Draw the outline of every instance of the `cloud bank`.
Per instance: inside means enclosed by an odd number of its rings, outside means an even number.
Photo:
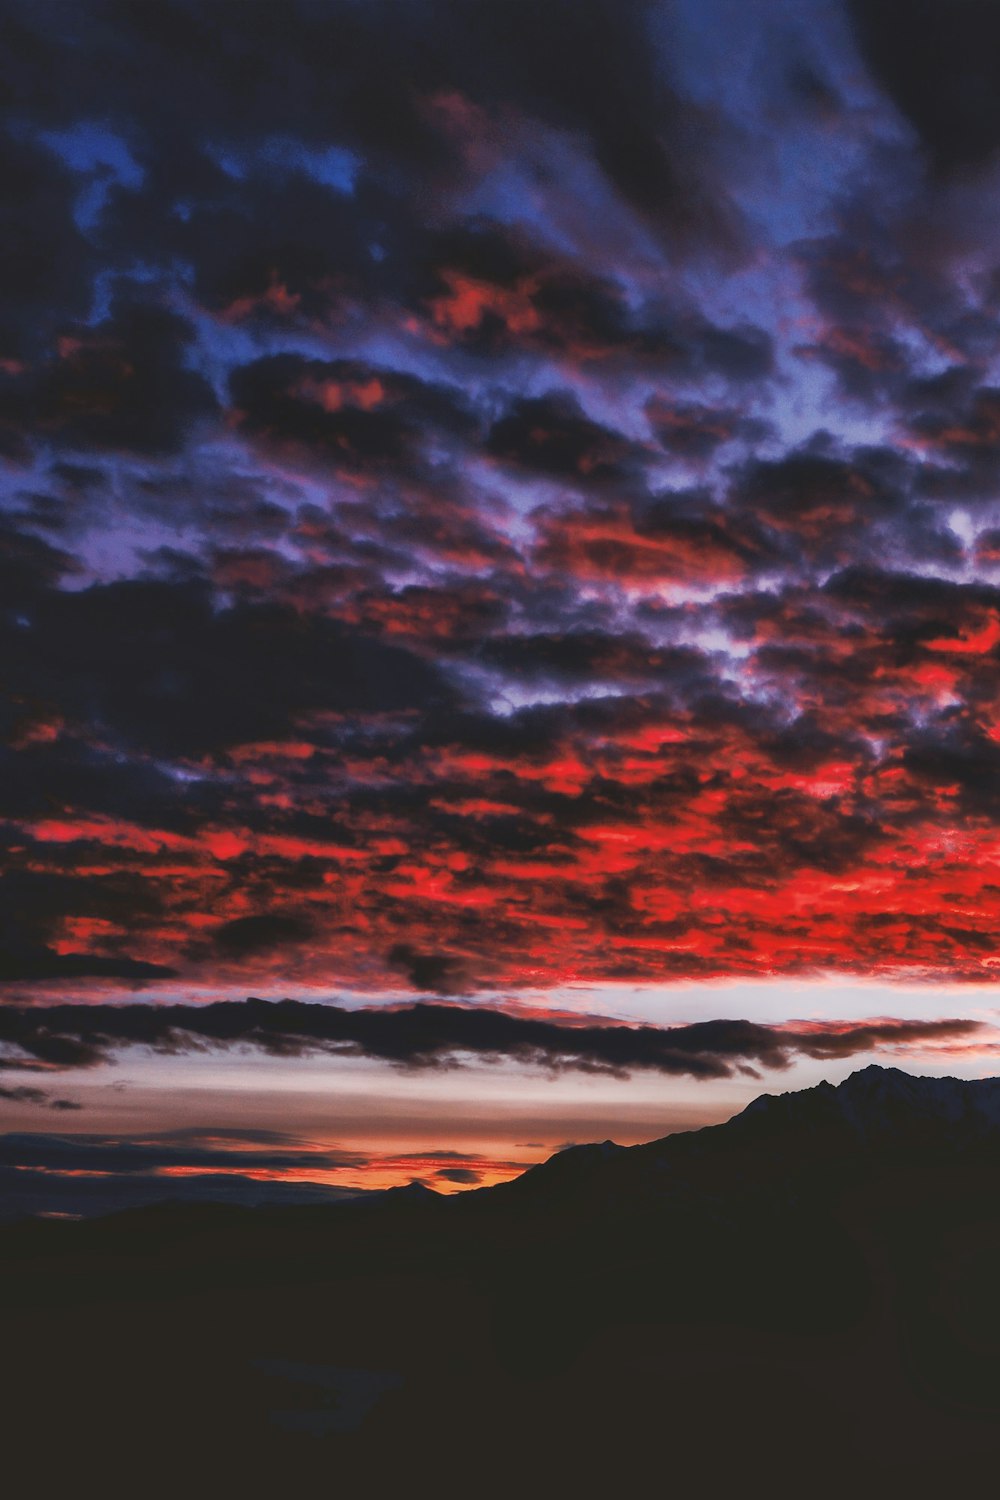
[[[289,985],[454,994],[585,981],[655,982],[827,972],[991,982],[1000,902],[1000,262],[991,250],[997,205],[996,19],[988,5],[816,0],[793,8],[611,0],[476,3],[65,3],[0,6],[0,72],[6,105],[0,191],[0,661],[0,979],[11,1000],[207,982],[239,992]]]
[[[367,1057],[413,1069],[503,1059],[546,1068],[604,1072],[622,1076],[641,1069],[702,1079],[722,1078],[761,1067],[782,1070],[797,1056],[833,1060],[876,1049],[975,1043],[989,1028],[968,1019],[801,1022],[772,1027],[743,1020],[714,1020],[669,1027],[604,1024],[568,1024],[493,1008],[435,1004],[354,1009],[292,1001],[270,1002],[252,998],[199,1006],[176,1004],[9,1006],[0,1008],[0,1068],[41,1072],[88,1068],[115,1056],[121,1049],[139,1045],[167,1053],[244,1046],[285,1057],[317,1052]]]

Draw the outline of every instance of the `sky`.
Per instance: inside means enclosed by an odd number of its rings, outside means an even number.
[[[1,0],[0,52],[0,1187],[13,1203],[72,1213],[173,1192],[313,1197],[417,1181],[446,1193],[505,1179],[573,1140],[640,1140],[725,1119],[759,1093],[836,1080],[869,1061],[974,1077],[996,1071],[1000,816],[1000,9],[981,0],[98,0]]]

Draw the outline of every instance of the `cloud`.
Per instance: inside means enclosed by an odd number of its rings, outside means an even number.
[[[477,1171],[467,1168],[441,1168],[434,1173],[435,1177],[461,1185],[474,1185],[481,1181],[480,1175]]]
[[[83,1218],[165,1203],[199,1203],[251,1208],[334,1203],[358,1198],[358,1191],[317,1182],[270,1179],[240,1174],[237,1170],[167,1176],[152,1174],[110,1172],[106,1175],[64,1174],[56,1170],[21,1167],[0,1168],[0,1218],[10,1221],[39,1215],[67,1218]]]
[[[249,954],[295,942],[305,941],[310,936],[310,929],[301,919],[276,913],[263,913],[233,919],[222,924],[213,931],[213,940],[221,950],[240,955]]]
[[[3,274],[0,280],[0,358],[19,364],[38,350],[61,317],[85,315],[89,307],[91,278],[95,268],[95,252],[72,217],[76,185],[72,173],[34,142],[6,137],[3,168],[0,174],[0,218],[3,224]]]
[[[169,966],[135,959],[125,956],[56,952],[44,947],[32,948],[13,943],[0,957],[0,979],[7,981],[66,980],[82,978],[103,978],[137,982],[175,977],[177,971]]]
[[[16,1085],[14,1086],[0,1086],[0,1099],[8,1103],[41,1106],[63,1112],[79,1110],[83,1108],[79,1103],[65,1099],[52,1097],[46,1090],[26,1085]]]
[[[651,494],[641,492],[629,501],[615,500],[583,506],[544,505],[533,514],[538,535],[533,559],[538,567],[555,569],[577,582],[603,578],[650,589],[663,582],[714,584],[729,583],[780,560],[781,539],[767,534],[753,516],[744,517],[720,507],[703,491],[667,491]]]
[[[147,303],[122,301],[103,323],[74,325],[58,336],[55,357],[45,364],[34,379],[26,377],[22,391],[15,391],[15,402],[20,397],[24,423],[44,441],[75,451],[105,451],[155,455],[169,454],[182,447],[195,422],[205,423],[218,413],[218,404],[208,380],[190,368],[188,361],[193,328],[173,312]]]
[[[516,468],[522,468],[552,479],[563,480],[584,487],[596,486],[626,479],[634,472],[639,456],[639,449],[614,432],[589,419],[574,397],[560,393],[550,393],[542,397],[517,399],[509,411],[495,422],[488,435],[485,447],[490,456]]]
[[[40,598],[27,626],[15,627],[18,667],[11,686],[29,697],[46,702],[86,733],[113,735],[123,746],[170,755],[196,755],[216,747],[284,737],[298,716],[314,710],[341,713],[404,710],[427,700],[451,700],[455,695],[433,666],[395,645],[367,637],[317,613],[302,615],[286,604],[238,604],[217,610],[205,583],[130,579],[70,593],[51,591]]]
[[[452,955],[417,951],[407,944],[395,944],[389,954],[389,962],[404,973],[414,989],[446,994],[463,988],[463,976],[462,963]]]
[[[885,1020],[764,1026],[749,1021],[717,1020],[679,1026],[569,1025],[492,1008],[423,1003],[404,1007],[350,1009],[292,1001],[270,1002],[253,999],[204,1005],[60,1005],[41,1007],[4,1006],[0,1011],[0,1040],[27,1059],[58,1066],[90,1066],[124,1046],[141,1045],[169,1051],[241,1044],[287,1056],[319,1050],[362,1055],[413,1068],[450,1064],[469,1056],[489,1060],[504,1057],[527,1065],[614,1073],[623,1076],[638,1068],[703,1079],[721,1078],[754,1065],[784,1069],[796,1054],[819,1058],[844,1057],[880,1048],[970,1041],[985,1030],[981,1022],[959,1019],[924,1021]]]
[[[396,1154],[311,1142],[287,1131],[192,1126],[180,1129],[117,1134],[15,1131],[0,1135],[0,1219],[17,1219],[36,1214],[84,1217],[166,1202],[230,1204],[247,1207],[337,1203],[415,1182],[444,1192],[519,1175],[527,1162],[491,1159],[448,1150]],[[14,1090],[0,1091],[0,1098],[9,1100]],[[65,1101],[55,1101],[54,1108],[68,1107]]]
[[[919,7],[804,4],[786,19],[651,3],[510,5],[300,3],[207,7],[37,6],[10,0],[0,18],[0,80],[8,106],[0,184],[0,445],[6,466],[0,520],[0,819],[3,980],[14,995],[106,997],[176,981],[230,991],[341,984],[367,994],[400,984],[448,996],[569,983],[844,973],[993,982],[1000,443],[994,373],[1000,341],[989,7]]]
[[[16,1168],[65,1173],[85,1173],[146,1174],[167,1171],[202,1172],[225,1169],[245,1174],[255,1171],[328,1171],[358,1162],[355,1153],[295,1149],[289,1140],[273,1141],[271,1147],[253,1140],[237,1140],[224,1135],[214,1145],[180,1137],[175,1133],[153,1134],[141,1141],[94,1135],[10,1134],[0,1136],[0,1170]]]
[[[921,6],[916,16],[905,0],[848,0],[847,8],[866,62],[915,130],[933,165],[944,172],[984,162],[1000,143],[1000,113],[995,104],[1000,78],[997,56],[1000,45],[1000,22],[993,7],[970,0],[933,0]]]
[[[275,355],[235,369],[229,380],[237,429],[280,452],[351,474],[384,473],[405,475],[420,469],[423,448],[430,438],[471,432],[475,422],[458,390],[394,371],[345,360],[308,360],[296,355]]]

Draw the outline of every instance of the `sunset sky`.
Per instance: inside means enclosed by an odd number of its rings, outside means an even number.
[[[839,1078],[870,1061],[968,1077],[1000,1070],[1000,6],[963,0],[5,0],[0,3],[0,683],[0,1188],[65,1207],[225,1183],[363,1188],[419,1181],[445,1192],[504,1179],[573,1140],[637,1141],[727,1118],[757,1094]]]

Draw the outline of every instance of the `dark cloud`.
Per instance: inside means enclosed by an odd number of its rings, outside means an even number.
[[[6,151],[0,175],[0,678],[0,891],[4,982],[45,996],[114,993],[166,981],[260,989],[324,983],[457,995],[567,983],[838,972],[986,980],[997,906],[992,854],[1000,617],[998,327],[989,36],[985,11],[876,3],[839,13],[811,0],[786,19],[660,3],[304,3],[7,3],[0,8]]]
[[[466,987],[468,980],[466,966],[458,956],[444,953],[422,952],[405,943],[398,943],[393,946],[388,955],[389,962],[393,968],[403,973],[414,990],[445,995],[460,992]]]
[[[772,433],[768,424],[732,407],[723,407],[652,397],[646,404],[645,410],[654,434],[666,449],[679,457],[694,460],[706,460],[721,446],[737,441],[760,443]]]
[[[90,309],[91,279],[97,257],[72,218],[77,187],[72,173],[37,144],[6,136],[0,173],[0,359],[19,365],[45,346],[45,339],[64,319],[85,316]]]
[[[177,1176],[113,1171],[106,1175],[66,1174],[48,1168],[37,1170],[24,1166],[0,1167],[0,1218],[10,1221],[35,1216],[85,1218],[166,1203],[225,1204],[247,1208],[337,1203],[358,1198],[358,1191],[318,1182],[272,1179],[241,1174],[235,1162],[230,1170],[201,1173],[195,1170]]]
[[[512,466],[549,478],[568,481],[583,487],[598,486],[627,479],[635,473],[641,458],[639,446],[586,417],[576,398],[565,393],[553,392],[542,397],[517,399],[507,413],[494,423],[486,439],[485,447],[490,456]]]
[[[71,980],[85,978],[103,978],[140,982],[175,977],[177,970],[168,966],[122,956],[56,952],[48,948],[23,946],[13,941],[0,956],[0,981]]]
[[[379,3],[360,10],[349,3],[291,4],[278,22],[270,5],[251,2],[242,7],[237,38],[227,11],[205,13],[178,1],[148,13],[110,4],[88,5],[86,18],[67,6],[53,7],[42,39],[31,7],[11,5],[5,26],[12,100],[23,110],[45,106],[48,119],[97,116],[99,99],[111,104],[111,118],[139,117],[149,133],[137,142],[138,155],[164,188],[172,175],[192,175],[190,120],[218,140],[292,133],[320,143],[330,135],[382,165],[390,163],[438,177],[455,168],[446,104],[453,96],[471,96],[498,124],[511,116],[579,136],[609,182],[654,228],[673,239],[731,242],[737,217],[708,177],[713,116],[703,110],[703,130],[692,138],[678,100],[663,73],[654,9],[639,0],[621,7],[594,2],[583,11],[560,1],[515,19],[501,0],[491,0],[470,17],[444,2],[399,14],[397,7]],[[182,119],[170,115],[169,105],[180,95],[189,103]],[[167,139],[158,139],[149,126],[160,124]],[[187,147],[171,164],[171,148]]]
[[[777,461],[754,461],[746,470],[737,491],[736,504],[779,534],[791,534],[805,552],[835,550],[841,537],[847,534],[853,544],[868,528],[900,513],[905,507],[902,466],[891,453],[855,451],[850,460],[808,450],[787,455]]]
[[[7,627],[25,628],[20,610],[36,601],[48,586],[79,570],[79,565],[72,556],[12,522],[0,522],[0,579],[2,583],[4,618]]]
[[[928,493],[959,494],[970,499],[991,500],[1000,469],[1000,389],[988,386],[969,389],[970,381],[947,381],[945,376],[935,380],[913,382],[903,396],[909,398],[910,408],[905,417],[906,426],[913,439],[927,455],[938,460],[942,466],[927,476],[923,484]]]
[[[1000,17],[993,6],[974,0],[847,0],[847,8],[864,56],[876,78],[915,129],[934,166],[945,172],[981,163],[1000,146],[1000,61]]]
[[[496,222],[482,221],[440,234],[429,248],[428,286],[417,305],[439,338],[452,340],[461,348],[480,355],[499,355],[513,350],[562,351],[587,362],[625,355],[642,363],[671,364],[680,351],[667,330],[637,315],[629,308],[620,286],[609,278],[592,276],[585,268],[542,249],[525,236]]]
[[[249,954],[308,940],[312,929],[299,917],[277,913],[263,913],[234,919],[220,925],[213,933],[213,940],[222,951],[237,955]]]
[[[589,271],[586,265],[532,241],[523,229],[482,218],[437,235],[427,247],[426,287],[413,300],[414,311],[424,320],[431,339],[493,361],[512,354],[558,355],[599,372],[603,365],[627,377],[639,373],[696,381],[713,376],[738,384],[765,377],[773,371],[773,347],[767,332],[750,324],[722,328],[691,308],[655,297],[630,298],[622,281]],[[743,421],[736,426],[747,436],[763,430]],[[733,426],[735,413],[729,412],[720,422]],[[714,420],[704,408],[703,429]]]
[[[278,1149],[268,1149],[257,1142],[228,1143],[229,1137],[221,1137],[217,1146],[185,1141],[174,1134],[154,1135],[141,1141],[94,1135],[8,1134],[0,1137],[0,1169],[21,1168],[66,1173],[144,1174],[173,1169],[200,1171],[231,1169],[247,1173],[253,1170],[265,1171],[328,1170],[357,1163],[355,1154],[297,1149],[284,1142],[276,1143]]]
[[[204,584],[130,580],[70,593],[48,592],[26,625],[14,626],[23,691],[50,703],[55,711],[99,734],[109,733],[122,743],[169,754],[193,754],[241,742],[283,737],[300,714],[323,710],[336,713],[394,711],[452,699],[454,694],[433,665],[417,659],[402,648],[363,636],[336,621],[316,615],[304,615],[283,604],[241,605],[216,610]]]
[[[569,1025],[484,1007],[422,1004],[399,1008],[349,1009],[291,1001],[272,1002],[250,999],[202,1006],[68,1005],[33,1007],[4,1006],[0,1011],[0,1040],[30,1058],[54,1062],[53,1052],[60,1046],[81,1049],[80,1065],[99,1060],[122,1046],[141,1045],[170,1050],[194,1046],[244,1044],[287,1055],[319,1049],[360,1054],[407,1066],[431,1066],[470,1055],[488,1059],[502,1056],[542,1066],[626,1074],[638,1068],[698,1078],[724,1077],[749,1063],[784,1069],[795,1054],[832,1059],[878,1048],[972,1038],[983,1026],[972,1020],[892,1021],[765,1026],[746,1021],[709,1021],[674,1027]]]
[[[676,679],[700,664],[699,654],[678,648],[656,649],[643,636],[583,631],[561,633],[510,635],[485,643],[479,657],[491,665],[522,679],[537,678],[554,682],[596,682],[605,679],[621,682]]]
[[[440,1168],[434,1173],[435,1177],[461,1185],[474,1185],[482,1181],[479,1172],[469,1168]]]
[[[44,365],[36,378],[26,380],[23,400],[26,424],[35,426],[38,436],[64,448],[157,455],[168,454],[181,447],[194,423],[207,420],[218,413],[218,404],[208,380],[188,366],[192,328],[181,317],[165,309],[136,302],[119,304],[105,323],[73,326],[58,336],[56,358]]]
[[[239,428],[257,440],[350,472],[407,471],[418,464],[428,432],[442,434],[468,432],[472,419],[459,392],[406,375],[346,361],[307,360],[295,355],[276,355],[236,369],[229,380]]]
[[[0,1099],[8,1103],[41,1106],[63,1112],[82,1110],[81,1104],[65,1099],[52,1097],[46,1090],[27,1085],[16,1085],[14,1086],[0,1086]]]
[[[360,184],[354,194],[340,193],[294,169],[294,158],[271,170],[249,169],[245,185],[221,178],[200,201],[196,199],[186,220],[175,217],[164,226],[172,254],[195,269],[195,297],[221,324],[269,333],[351,325],[376,308],[380,299],[406,286],[406,251],[412,251],[421,231],[395,199],[370,181]],[[122,202],[117,207],[122,233],[146,245],[148,204]],[[375,242],[380,244],[381,259],[371,253]]]

